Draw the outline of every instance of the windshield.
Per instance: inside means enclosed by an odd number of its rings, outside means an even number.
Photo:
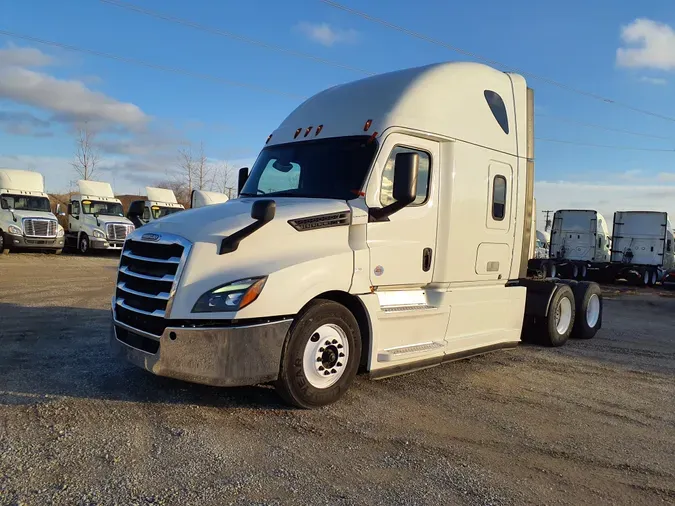
[[[92,214],[114,216],[123,216],[123,209],[121,204],[116,202],[110,202],[89,200],[81,201],[84,214]]]
[[[48,198],[45,197],[8,194],[2,194],[2,208],[10,208],[16,210],[27,210],[34,211],[51,212],[50,202]]]
[[[174,207],[170,207],[152,206],[151,211],[152,209],[152,215],[155,220],[160,218],[183,210],[184,209]]]
[[[258,196],[262,195],[323,198],[346,200],[357,198],[362,187],[377,150],[377,142],[366,136],[356,136],[292,143],[267,147],[261,152],[241,193],[242,196]]]

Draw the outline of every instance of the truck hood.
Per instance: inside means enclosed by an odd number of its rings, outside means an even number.
[[[102,227],[109,223],[121,223],[130,225],[132,223],[128,218],[119,216],[109,216],[99,215],[98,220]],[[85,215],[91,223],[96,224],[96,217],[92,215]]]
[[[168,216],[144,226],[130,235],[129,239],[139,239],[146,233],[179,235],[192,243],[191,251],[182,273],[170,315],[171,319],[188,318],[214,318],[212,313],[193,314],[191,309],[202,294],[221,285],[249,277],[270,276],[258,301],[236,313],[238,319],[275,314],[293,314],[310,298],[328,290],[350,290],[354,266],[354,254],[350,244],[350,226],[337,226],[300,231],[289,224],[289,220],[351,211],[346,201],[286,197],[276,199],[276,213],[273,220],[241,241],[236,251],[219,255],[220,246],[224,238],[252,223],[251,208],[256,198],[233,199],[225,203],[189,210]],[[219,313],[218,318],[234,318],[235,313]]]
[[[24,218],[32,218],[47,219],[56,220],[56,216],[50,212],[37,211],[27,210],[14,210],[13,213],[16,217],[18,221]]]
[[[218,204],[189,210],[185,212],[177,213],[164,217],[143,227],[142,233],[170,233],[181,236],[194,243],[201,242],[219,242],[225,237],[253,222],[250,214],[253,203],[257,200],[268,200],[261,198],[241,198]],[[275,218],[261,229],[244,241],[263,235],[268,237],[272,231],[287,229],[290,233],[295,231],[288,223],[289,220],[324,214],[350,211],[350,206],[344,201],[325,199],[297,198],[284,197],[275,199],[276,205],[276,211]]]

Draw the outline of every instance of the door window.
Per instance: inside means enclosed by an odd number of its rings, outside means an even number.
[[[72,213],[75,217],[76,216],[80,214],[80,205],[79,201],[72,201]]]
[[[402,146],[396,146],[392,151],[385,165],[382,176],[380,198],[380,202],[384,207],[396,201],[393,197],[394,169],[394,164],[397,153],[417,153],[419,156],[419,169],[417,181],[417,196],[411,206],[419,206],[426,202],[428,195],[430,175],[430,156],[428,152]]]
[[[505,177],[501,175],[494,176],[492,203],[492,216],[495,221],[501,221],[504,219],[506,211],[507,187],[507,182]]]

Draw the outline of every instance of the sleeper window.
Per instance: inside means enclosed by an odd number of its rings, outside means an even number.
[[[400,153],[408,153],[410,152],[419,154],[419,170],[417,180],[417,196],[415,200],[411,205],[413,206],[422,204],[427,200],[430,175],[430,155],[426,152],[402,146],[396,146],[391,152],[385,166],[382,176],[380,202],[384,207],[396,201],[393,197],[394,166],[396,155]]]
[[[492,218],[497,221],[501,221],[505,218],[506,208],[507,182],[504,176],[499,175],[494,177],[493,184],[492,209]]]

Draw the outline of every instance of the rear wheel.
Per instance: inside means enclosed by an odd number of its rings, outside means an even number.
[[[590,282],[580,282],[572,287],[575,298],[575,311],[576,315],[571,337],[575,338],[586,339],[593,338],[602,325],[602,313],[603,309],[602,292],[600,288],[596,283]]]
[[[580,270],[578,266],[575,264],[571,266],[571,279],[579,279]]]
[[[573,328],[575,317],[575,310],[574,295],[572,289],[567,285],[559,285],[554,293],[550,302],[548,314],[544,321],[544,332],[542,333],[543,345],[554,347],[562,346],[569,338]]]
[[[361,336],[356,320],[350,311],[340,304],[326,300],[317,300],[310,303],[297,317],[290,330],[285,343],[281,361],[280,374],[275,386],[280,395],[290,404],[306,409],[324,406],[335,402],[344,395],[357,373],[361,354]]]
[[[551,262],[548,266],[548,276],[551,278],[555,278],[557,275],[557,267],[555,263]]]
[[[656,284],[658,280],[658,271],[655,269],[654,269],[650,271],[650,275],[649,286],[654,287]]]
[[[1,230],[0,233],[0,253],[4,253],[9,251],[7,250],[5,250],[5,237],[3,232]]]
[[[651,274],[649,269],[644,269],[641,273],[640,287],[641,286],[648,286],[650,282],[651,278]]]

